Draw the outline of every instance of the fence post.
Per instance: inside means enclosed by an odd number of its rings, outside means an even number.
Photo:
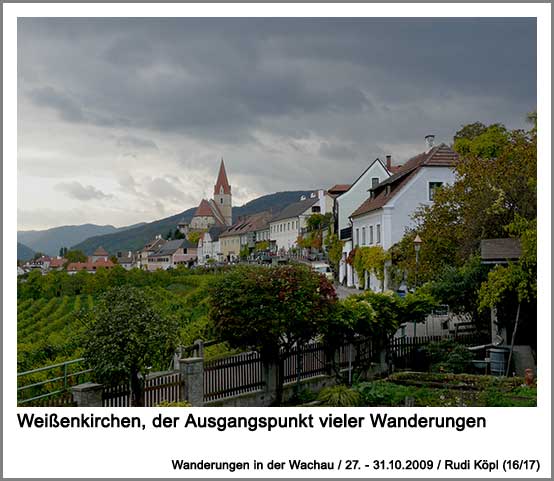
[[[265,383],[264,386],[264,405],[268,406],[272,405],[276,398],[278,379],[278,365],[273,362],[263,362],[263,379]]]
[[[102,407],[102,396],[103,386],[104,385],[90,382],[80,384],[72,387],[72,396],[78,407]]]
[[[204,400],[204,359],[200,357],[180,359],[180,370],[182,378],[181,391],[181,398],[191,403],[192,406],[203,406]]]

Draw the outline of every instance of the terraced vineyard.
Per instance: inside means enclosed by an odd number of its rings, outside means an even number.
[[[18,348],[18,372],[25,371],[81,357],[84,343],[83,333],[85,327],[78,313],[85,313],[92,310],[96,301],[94,295],[85,295],[54,297],[49,299],[41,298],[36,300],[26,299],[18,301],[17,322]],[[180,334],[183,344],[191,344],[195,339],[209,337],[207,322],[207,295],[206,284],[209,280],[207,276],[189,276],[185,281],[172,284],[167,287],[147,287],[141,288],[163,315],[173,316],[177,318],[180,326]]]
[[[50,363],[56,363],[79,357],[80,353],[78,347],[79,342],[78,338],[83,326],[76,315],[79,311],[91,310],[95,302],[90,294],[80,296],[68,296],[45,299],[19,301],[17,313],[18,359],[18,371],[29,370]]]

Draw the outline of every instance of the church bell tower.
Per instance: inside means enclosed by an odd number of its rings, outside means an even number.
[[[214,201],[225,220],[225,225],[232,226],[232,200],[231,187],[228,181],[224,163],[222,158],[216,183],[214,186]]]

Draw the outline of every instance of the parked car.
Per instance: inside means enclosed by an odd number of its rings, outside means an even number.
[[[333,273],[331,267],[326,263],[312,263],[312,268],[317,272],[325,275],[328,279],[332,281],[333,279]]]

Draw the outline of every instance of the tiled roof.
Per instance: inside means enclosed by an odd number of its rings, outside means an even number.
[[[350,189],[351,185],[349,184],[337,184],[327,189],[330,194],[334,194],[341,193],[345,192]]]
[[[221,187],[223,189],[223,194],[231,194],[231,187],[228,181],[223,160],[222,158],[217,179],[216,183],[214,186],[214,195],[220,194]]]
[[[53,268],[62,267],[67,261],[67,259],[63,258],[52,258],[50,262],[50,267]]]
[[[350,216],[355,217],[380,208],[382,207],[398,193],[402,186],[406,184],[408,180],[412,178],[419,169],[426,166],[438,166],[453,167],[458,159],[458,154],[445,144],[442,144],[433,148],[427,152],[421,153],[410,159],[398,169],[396,173],[382,182],[372,190],[372,195],[361,204]],[[387,193],[386,186],[391,186]]]
[[[274,222],[280,220],[286,219],[299,216],[313,205],[318,201],[318,196],[314,197],[310,197],[304,200],[300,201],[290,204],[283,209],[272,218],[271,217],[270,222]]]
[[[240,220],[223,232],[221,233],[219,237],[227,237],[231,236],[244,234],[249,232],[253,232],[262,228],[267,225],[271,217],[271,213],[266,211],[249,216]]]
[[[170,255],[174,254],[180,247],[187,248],[195,248],[195,245],[186,239],[180,239],[176,240],[168,241],[164,244],[155,252],[150,256]]]
[[[212,208],[206,199],[202,199],[194,214],[194,217],[199,216],[213,216]]]
[[[75,271],[80,271],[82,270],[93,271],[101,267],[106,268],[111,268],[115,265],[109,260],[100,259],[94,262],[90,260],[86,262],[80,262],[72,263],[68,264],[67,269],[68,272]]]
[[[109,253],[101,246],[94,251],[92,255],[95,256],[109,256]]]

